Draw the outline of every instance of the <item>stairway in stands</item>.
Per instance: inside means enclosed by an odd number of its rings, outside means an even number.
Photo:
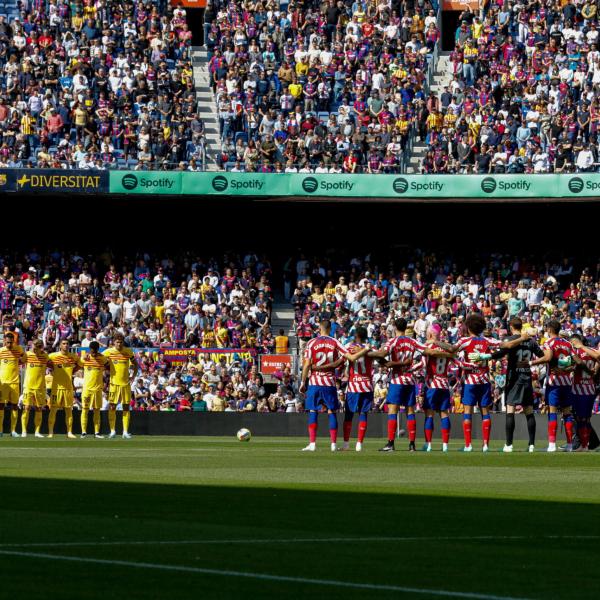
[[[289,339],[289,353],[293,356],[297,356],[298,349],[297,338],[295,330],[295,324],[294,319],[295,313],[289,302],[275,302],[272,309],[271,324],[271,330],[276,337],[282,328]],[[296,364],[300,364],[298,360]]]
[[[450,83],[452,79],[452,65],[450,59],[450,52],[442,52],[439,56],[430,90],[434,92],[439,97],[443,91],[444,87]],[[407,173],[412,174],[417,174],[421,173],[421,164],[427,151],[427,146],[424,140],[417,139],[413,146],[412,152],[407,169]]]
[[[193,72],[199,113],[203,120],[205,125],[206,153],[206,162],[205,169],[209,171],[214,171],[219,170],[216,159],[221,147],[219,131],[218,113],[214,95],[210,86],[210,80],[208,68],[208,63],[207,50],[202,47],[192,47],[192,58]]]

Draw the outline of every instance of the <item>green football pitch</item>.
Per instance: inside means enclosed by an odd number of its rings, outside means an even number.
[[[0,439],[0,557],[1,561],[0,594],[1,598],[95,599],[280,598],[343,599],[388,598],[555,599],[596,596],[600,587],[600,454],[459,453],[457,445],[450,454],[400,451],[387,455],[376,452],[381,441],[368,440],[363,453],[331,453],[324,439],[316,454],[298,452],[306,440],[262,438],[243,444],[232,438],[136,438],[130,441],[11,438]]]

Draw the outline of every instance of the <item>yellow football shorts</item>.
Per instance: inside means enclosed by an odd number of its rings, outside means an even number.
[[[62,389],[58,389],[51,394],[50,399],[50,405],[55,408],[72,408],[74,400],[74,392],[70,390]]]
[[[20,393],[19,384],[17,383],[12,384],[8,383],[2,383],[0,386],[0,402],[7,404],[18,404]]]
[[[24,390],[23,397],[23,403],[25,406],[43,408],[47,403],[47,398],[45,389],[40,390]]]
[[[118,404],[129,405],[131,401],[131,388],[129,385],[123,386],[111,384],[109,390],[109,402],[112,404]]]
[[[102,394],[102,390],[95,391],[91,391],[85,392],[82,396],[82,400],[83,408],[87,410],[91,409],[101,409],[103,401]]]

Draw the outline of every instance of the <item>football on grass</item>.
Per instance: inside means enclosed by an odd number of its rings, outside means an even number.
[[[251,437],[251,433],[248,429],[244,428],[241,428],[237,433],[237,438],[239,441],[246,442],[250,441]]]

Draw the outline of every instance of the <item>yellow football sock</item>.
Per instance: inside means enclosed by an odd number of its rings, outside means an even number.
[[[11,433],[16,431],[16,427],[18,420],[18,410],[14,409],[11,409]]]
[[[113,410],[109,409],[108,414],[109,427],[111,432],[115,431],[116,423],[116,410]]]
[[[87,433],[87,427],[89,410],[87,408],[83,408],[81,414],[81,433],[83,434]]]
[[[40,431],[41,426],[42,422],[42,411],[40,410],[36,410],[35,413],[34,417],[35,433],[39,433]]]
[[[51,407],[50,410],[48,420],[48,432],[49,434],[53,434],[56,418],[57,410],[59,410],[55,407]],[[37,416],[37,411],[36,414]]]
[[[65,417],[67,433],[72,433],[73,419],[73,417],[72,408],[65,408]]]
[[[128,432],[129,428],[130,420],[130,411],[123,411],[122,420],[123,418],[123,431],[124,433]]]
[[[101,416],[100,409],[94,409],[93,416],[94,430],[95,434],[99,434],[100,433],[101,423]]]
[[[22,412],[21,419],[22,434],[27,432],[27,427],[29,419],[29,410],[25,407]]]

